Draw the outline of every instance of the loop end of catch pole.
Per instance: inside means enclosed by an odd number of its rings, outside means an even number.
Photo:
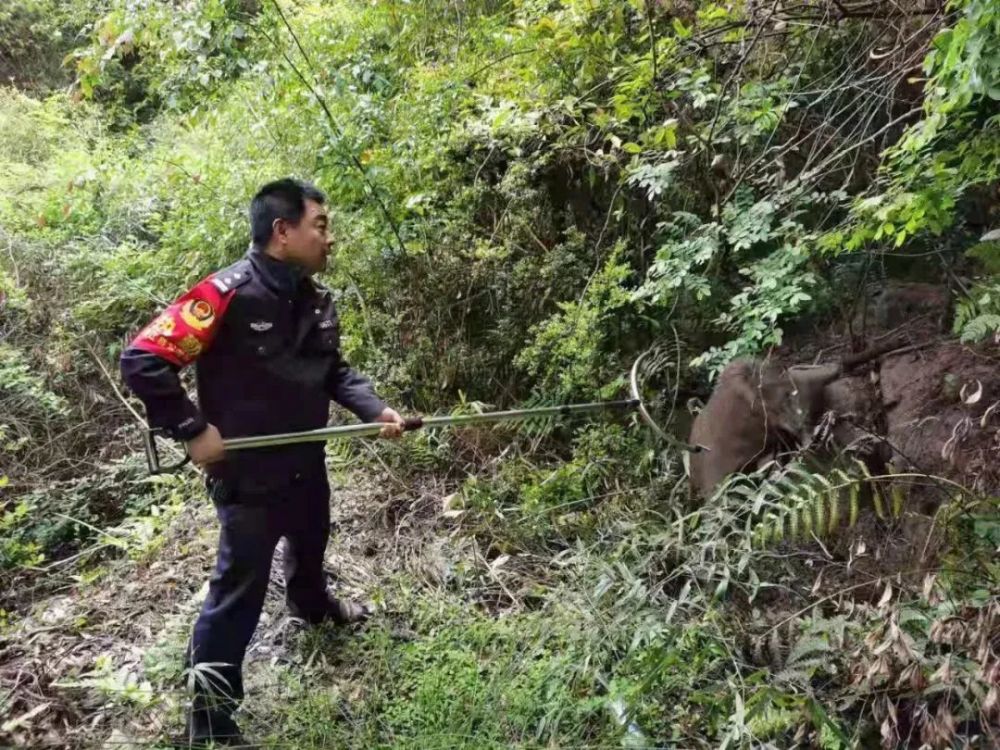
[[[640,364],[649,352],[644,352],[634,361],[630,374],[630,387],[632,399],[636,404],[636,407],[642,419],[661,439],[670,441],[670,437],[657,425],[643,403],[639,389],[638,380],[638,375]]]

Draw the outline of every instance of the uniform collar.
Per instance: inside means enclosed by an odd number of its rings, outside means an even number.
[[[247,252],[247,256],[250,260],[266,285],[275,291],[292,297],[309,276],[300,266],[274,258],[261,249],[251,246]]]

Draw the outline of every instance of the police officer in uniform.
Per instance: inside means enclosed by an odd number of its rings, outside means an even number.
[[[253,243],[243,259],[198,283],[139,332],[120,359],[125,384],[144,402],[150,424],[185,442],[193,461],[206,469],[206,481],[221,527],[216,567],[188,649],[188,664],[200,675],[188,720],[187,739],[193,743],[244,744],[232,715],[243,696],[241,665],[264,603],[274,548],[285,537],[284,575],[287,604],[292,614],[309,622],[353,623],[368,615],[365,606],[331,597],[326,590],[323,560],[329,533],[329,494],[322,442],[224,453],[222,438],[310,430],[327,426],[331,399],[351,411],[364,422],[384,422],[381,437],[399,437],[405,421],[376,395],[369,380],[351,369],[340,353],[337,313],[330,292],[310,277],[325,268],[331,244],[324,195],[310,184],[289,178],[266,184],[252,200],[250,211]],[[188,399],[177,375],[180,369],[196,360],[198,407]],[[225,664],[198,671],[197,664]]]

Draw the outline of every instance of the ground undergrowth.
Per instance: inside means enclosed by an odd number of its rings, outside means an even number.
[[[513,438],[512,449],[471,479],[449,481],[431,474],[402,474],[414,451],[444,451],[427,437],[402,445],[344,448],[331,452],[333,533],[326,563],[334,592],[373,600],[378,612],[364,627],[306,629],[285,613],[277,564],[265,611],[248,656],[243,729],[268,747],[703,747],[758,745],[843,748],[869,746],[891,729],[899,742],[978,736],[970,746],[988,747],[991,655],[1000,615],[997,590],[981,583],[998,572],[990,548],[997,543],[996,505],[972,502],[940,520],[954,537],[922,571],[892,569],[891,544],[907,543],[905,509],[880,519],[870,507],[849,527],[847,501],[840,510],[842,528],[822,530],[814,516],[835,514],[831,504],[808,507],[811,530],[762,546],[748,529],[746,495],[707,510],[687,512],[676,483],[653,480],[665,468],[640,429],[605,425],[582,430],[572,455],[540,460],[529,439]],[[22,721],[4,729],[14,741],[60,746],[157,747],[182,725],[183,649],[211,567],[215,534],[213,512],[194,475],[152,484],[159,501],[103,532],[73,560],[45,573],[34,601],[20,597],[0,641],[9,713]],[[586,477],[596,440],[609,463],[647,453],[648,463]],[[847,544],[847,558],[832,548]]]

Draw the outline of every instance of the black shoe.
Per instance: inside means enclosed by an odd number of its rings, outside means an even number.
[[[248,742],[240,735],[236,735],[225,738],[207,739],[190,739],[185,736],[171,738],[169,746],[175,750],[218,750],[222,748],[237,748],[241,750],[260,750],[259,746]]]
[[[234,735],[196,738],[186,734],[171,738],[169,746],[177,750],[215,750],[221,748],[239,748],[243,750],[259,750],[259,746],[251,743],[245,739],[242,735],[238,733]]]
[[[322,611],[310,613],[309,616],[293,604],[289,602],[289,609],[293,617],[301,619],[311,625],[319,624],[325,622],[331,622],[338,625],[345,625],[363,622],[371,616],[374,610],[373,605],[338,599],[330,597]]]
[[[190,738],[186,735],[170,738],[168,746],[176,750],[219,750],[223,748],[238,748],[242,750],[259,750],[259,746],[250,743],[240,735],[234,735],[226,737],[217,737],[213,739],[203,739]]]
[[[248,750],[257,750],[257,746],[250,743],[244,738],[232,717],[223,711],[196,710],[189,713],[186,729],[183,734],[172,739],[173,747],[194,750],[227,747]]]

